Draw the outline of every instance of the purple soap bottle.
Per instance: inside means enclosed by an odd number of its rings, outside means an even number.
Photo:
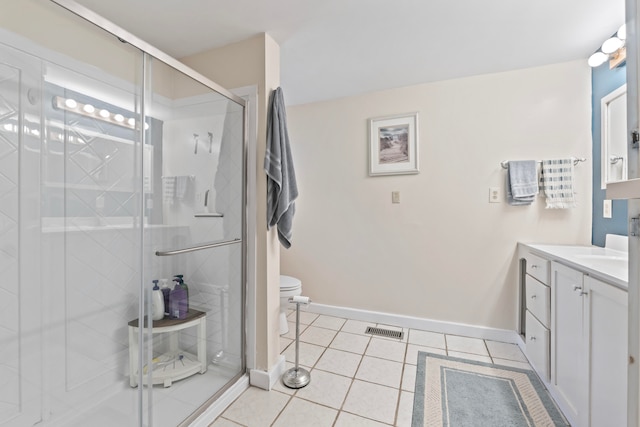
[[[185,289],[181,286],[180,279],[173,279],[176,283],[174,288],[170,294],[170,317],[174,319],[185,319],[187,316],[187,294]]]

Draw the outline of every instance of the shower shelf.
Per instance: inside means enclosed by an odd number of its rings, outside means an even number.
[[[195,309],[189,309],[186,319],[176,319],[166,318],[154,321],[151,329],[152,334],[169,333],[169,350],[153,359],[157,361],[154,368],[152,364],[151,384],[162,384],[166,387],[170,387],[172,382],[188,377],[197,373],[205,373],[207,369],[206,358],[206,313]],[[136,387],[138,383],[138,357],[139,347],[138,340],[139,318],[129,322],[129,343],[130,383],[131,387]],[[179,349],[178,342],[178,332],[191,327],[197,327],[197,356]],[[144,370],[144,383],[148,385],[148,378]],[[149,332],[146,327],[145,333]]]

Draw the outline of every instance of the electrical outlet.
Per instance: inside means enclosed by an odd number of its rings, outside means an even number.
[[[489,190],[489,203],[501,203],[502,201],[502,197],[500,189],[500,187],[490,187]]]
[[[400,192],[398,191],[393,191],[392,194],[392,203],[400,203]]]
[[[603,218],[612,218],[612,201],[608,199],[604,199],[606,200],[603,200]]]

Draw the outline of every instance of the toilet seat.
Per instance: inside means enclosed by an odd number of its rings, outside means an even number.
[[[290,276],[282,275],[280,277],[280,290],[281,292],[285,292],[300,289],[301,287],[301,281],[298,279]]]

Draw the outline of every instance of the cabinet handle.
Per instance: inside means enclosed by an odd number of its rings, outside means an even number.
[[[531,267],[533,269],[537,269],[538,267],[538,265],[532,264]]]
[[[536,299],[537,295],[533,294],[532,296],[531,294],[531,299]]]
[[[536,337],[535,336],[531,336],[530,339],[532,341],[536,341]]]
[[[583,287],[576,285],[574,285],[573,288],[574,291],[579,291],[579,295],[581,296],[586,295],[589,293],[585,291],[583,291]]]

